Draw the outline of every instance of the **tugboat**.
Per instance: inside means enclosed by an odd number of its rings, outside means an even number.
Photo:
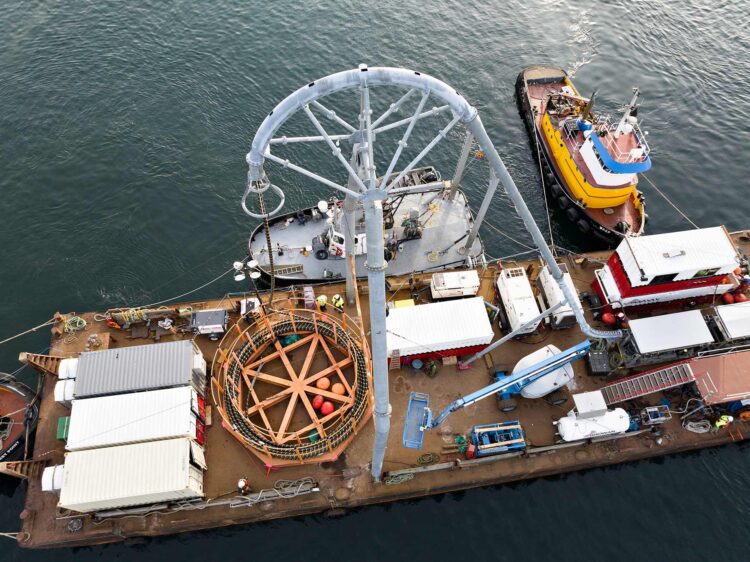
[[[589,98],[582,97],[564,70],[554,67],[535,66],[524,69],[519,75],[516,84],[517,101],[535,151],[542,158],[543,180],[550,196],[582,233],[594,235],[611,248],[624,238],[643,234],[647,218],[643,196],[637,188],[638,175],[651,169],[648,143],[638,125],[637,115],[640,92],[636,87],[632,99],[625,109],[619,122],[615,123],[608,116],[595,114],[593,108],[596,92]]]
[[[27,443],[33,442],[32,435],[36,427],[39,415],[39,404],[36,393],[30,388],[9,375],[0,372],[0,462],[12,461],[22,458],[27,450]]]
[[[388,276],[435,271],[463,266],[474,267],[483,260],[484,252],[481,239],[477,236],[468,252],[464,249],[468,234],[474,222],[474,217],[464,193],[460,189],[452,190],[450,182],[442,181],[439,173],[433,166],[411,169],[396,187],[395,194],[384,201],[384,231],[386,238],[385,258],[388,263]],[[276,282],[282,285],[320,283],[345,278],[346,272],[343,201],[335,198],[321,201],[315,206],[276,217],[269,221],[269,230],[273,251],[273,270]],[[262,223],[251,232],[248,248],[250,258],[256,261],[264,280],[270,280],[271,270],[264,224]],[[360,203],[355,212],[355,267],[359,275],[365,275],[366,248],[364,214]]]

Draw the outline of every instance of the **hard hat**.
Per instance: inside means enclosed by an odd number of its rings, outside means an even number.
[[[734,417],[732,416],[727,416],[727,420],[728,422],[732,422],[734,421]]]
[[[332,297],[335,299],[339,299],[341,298],[339,294],[336,294]]]

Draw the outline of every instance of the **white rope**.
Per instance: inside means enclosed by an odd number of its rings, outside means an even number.
[[[654,184],[648,177],[644,175],[643,178],[655,189],[658,194],[662,196],[666,202],[674,208],[685,220],[691,224],[694,228],[699,229],[700,227],[693,221],[681,210]]]
[[[17,338],[37,330],[53,323],[55,319],[51,319],[39,325],[0,341],[0,345],[2,345]]]

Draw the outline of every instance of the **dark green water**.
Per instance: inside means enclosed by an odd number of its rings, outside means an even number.
[[[155,301],[185,292],[217,276],[241,253],[252,224],[238,208],[246,171],[244,156],[261,118],[285,95],[312,79],[359,64],[405,66],[433,74],[456,86],[479,109],[485,124],[544,231],[547,222],[535,166],[513,98],[514,77],[524,65],[547,61],[575,71],[576,84],[586,93],[598,86],[602,103],[613,107],[628,98],[630,86],[639,85],[644,93],[642,120],[653,148],[654,169],[648,176],[701,226],[725,224],[731,229],[750,227],[748,189],[750,77],[750,11],[746,2],[529,2],[489,0],[482,3],[391,1],[372,3],[341,1],[259,3],[220,1],[211,3],[134,1],[124,5],[98,2],[4,2],[0,17],[0,339],[46,320],[54,310],[87,310]],[[6,539],[0,545],[0,560],[180,559],[375,560],[385,559],[618,560],[747,560],[750,479],[747,446],[732,447],[569,476],[364,509],[332,522],[315,517],[152,540],[138,546],[114,546],[55,552],[23,552]],[[4,480],[0,485],[0,531],[17,530],[24,489]],[[653,233],[688,227],[684,221],[644,182]],[[18,352],[44,350],[48,335],[40,333],[0,346],[0,370],[14,371]],[[495,198],[490,220],[520,240],[529,241],[503,195]],[[313,201],[329,192],[298,180],[286,187],[288,209]],[[524,249],[487,231],[484,240],[491,256],[508,255]],[[553,222],[554,239],[563,246],[586,249],[585,242]],[[234,289],[227,279],[197,294],[210,297]],[[476,205],[482,185],[466,186]]]

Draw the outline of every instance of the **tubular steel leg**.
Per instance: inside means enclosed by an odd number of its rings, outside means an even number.
[[[451,188],[449,196],[449,199],[453,199],[462,179],[466,166],[472,144],[473,144],[474,136],[471,131],[468,131],[462,148],[454,175],[451,184]]]
[[[380,483],[390,424],[391,407],[389,401],[389,387],[387,357],[386,323],[385,272],[387,265],[384,258],[383,219],[382,200],[372,200],[370,196],[378,196],[377,190],[371,190],[364,201],[367,238],[367,261],[372,360],[375,400],[374,410],[375,432],[371,470],[374,481]]]
[[[461,254],[469,253],[477,236],[482,223],[488,210],[489,206],[497,188],[499,180],[491,167],[488,189],[484,198],[483,201],[465,245],[460,251]]]

